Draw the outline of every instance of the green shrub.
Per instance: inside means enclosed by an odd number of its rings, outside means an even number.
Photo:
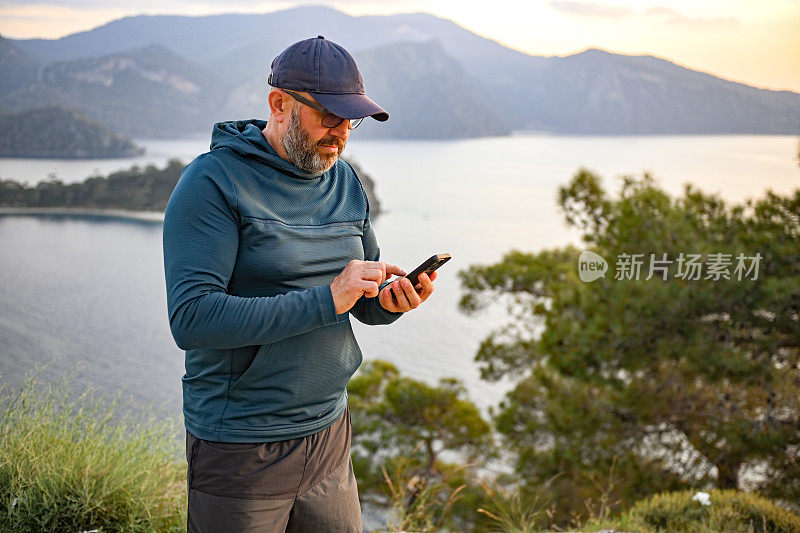
[[[131,422],[131,415],[117,416],[115,402],[86,393],[74,398],[65,392],[66,387],[39,389],[32,378],[15,394],[0,392],[0,531],[30,532],[51,531],[186,531],[185,475],[186,463],[178,458],[175,442],[166,423],[149,421]]]
[[[711,505],[704,505],[692,499],[696,491],[664,492],[639,501],[621,516],[615,520],[587,524],[590,530],[596,527],[611,527],[628,531],[651,532],[671,532],[712,533],[723,531],[733,533],[800,533],[800,516],[793,513],[758,495],[734,490],[714,490],[709,492]]]

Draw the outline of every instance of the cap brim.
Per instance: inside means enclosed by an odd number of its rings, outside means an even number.
[[[390,114],[365,95],[359,94],[339,94],[319,93],[309,92],[310,95],[321,105],[331,112],[343,118],[352,119],[367,117],[371,117],[379,121],[387,121]]]

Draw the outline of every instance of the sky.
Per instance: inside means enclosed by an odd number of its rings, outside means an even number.
[[[223,13],[265,13],[304,4],[324,4],[354,16],[416,12],[425,12],[449,19],[478,34],[525,53],[549,56],[574,54],[589,48],[599,48],[617,53],[656,55],[690,68],[759,87],[800,92],[800,0],[625,0],[603,1],[547,0],[498,0],[469,2],[462,0],[321,0],[295,1],[230,0],[223,3],[199,0],[145,0],[137,2],[126,0],[0,0],[0,35],[13,38],[56,38],[95,27],[115,19],[137,14],[178,14],[194,16]]]

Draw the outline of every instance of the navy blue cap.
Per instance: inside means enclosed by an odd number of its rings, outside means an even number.
[[[370,116],[380,121],[386,121],[390,115],[366,95],[362,77],[352,56],[341,46],[320,36],[300,41],[288,47],[272,61],[268,82],[272,87],[307,92],[321,105],[331,112],[343,118],[352,119]]]

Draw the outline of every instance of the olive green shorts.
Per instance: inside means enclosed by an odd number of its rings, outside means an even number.
[[[362,532],[360,502],[350,454],[351,428],[348,406],[340,418],[330,426],[319,432],[305,437],[275,442],[248,444],[221,443],[199,439],[186,431],[187,479],[189,490],[188,513],[188,533],[285,532]]]

